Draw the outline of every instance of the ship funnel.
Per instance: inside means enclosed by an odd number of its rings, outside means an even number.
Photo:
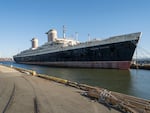
[[[34,49],[38,48],[38,39],[37,38],[33,38],[31,41],[32,45],[32,49]]]
[[[57,38],[57,31],[54,29],[49,30],[46,34],[48,35],[48,42],[51,42],[52,40],[52,42],[56,40]]]

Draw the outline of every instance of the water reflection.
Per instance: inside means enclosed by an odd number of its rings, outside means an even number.
[[[138,97],[144,98],[146,99],[150,99],[150,84],[149,86],[150,80],[150,71],[148,70],[138,70],[134,69],[136,70],[131,70],[131,76],[132,74],[131,80],[132,86],[131,84],[131,89],[129,93],[129,94],[134,95]]]

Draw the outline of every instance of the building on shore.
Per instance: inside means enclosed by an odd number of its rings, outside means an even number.
[[[11,58],[1,58],[0,56],[0,61],[13,61],[13,59]]]

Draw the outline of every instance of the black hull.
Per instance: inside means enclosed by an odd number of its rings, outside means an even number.
[[[102,45],[95,46],[91,47],[87,47],[76,49],[69,50],[56,52],[52,53],[43,54],[39,55],[22,57],[14,57],[14,60],[18,63],[36,64],[41,65],[57,66],[66,67],[80,67],[107,68],[112,68],[127,69],[130,67],[130,63],[136,47],[138,40],[131,40],[133,41],[128,41],[115,43]]]

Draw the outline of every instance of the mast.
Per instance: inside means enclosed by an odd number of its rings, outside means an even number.
[[[88,39],[90,42],[91,39],[90,34],[88,34]]]
[[[75,38],[77,42],[78,40],[78,32],[75,32]]]
[[[65,39],[66,38],[65,35],[66,30],[64,24],[63,27],[63,38]]]

